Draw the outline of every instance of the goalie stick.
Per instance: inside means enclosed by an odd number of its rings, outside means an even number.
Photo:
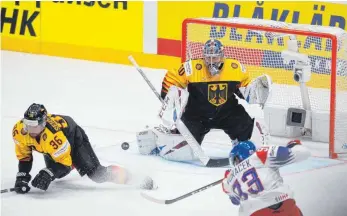
[[[176,127],[192,149],[194,153],[204,165],[204,166],[209,167],[220,167],[229,165],[229,160],[228,158],[216,159],[212,159],[207,156],[203,151],[201,147],[184,123],[182,122],[180,118],[179,117],[176,121]],[[158,99],[164,104],[163,100],[160,95],[147,77],[144,73],[143,71],[132,56],[129,56],[128,59],[142,76],[149,86]]]
[[[177,197],[173,199],[166,199],[168,200],[162,199],[157,199],[148,195],[148,194],[142,192],[141,195],[142,196],[146,199],[153,202],[160,204],[171,204],[186,198],[210,188],[221,183],[222,183],[223,179],[221,179],[219,180],[204,186],[195,190],[178,197]]]

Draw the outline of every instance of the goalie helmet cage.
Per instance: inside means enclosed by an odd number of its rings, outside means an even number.
[[[202,58],[202,52],[203,44],[209,39],[218,39],[223,43],[225,56],[235,59],[244,65],[252,78],[264,74],[268,74],[272,77],[274,85],[278,86],[276,102],[289,107],[296,107],[301,106],[300,85],[293,80],[293,64],[284,63],[280,52],[287,49],[286,42],[294,36],[299,43],[299,52],[308,55],[312,68],[311,80],[307,84],[312,107],[312,111],[326,112],[329,131],[326,138],[329,143],[329,158],[337,158],[341,154],[347,154],[347,121],[346,117],[347,109],[347,33],[340,28],[286,23],[277,21],[242,18],[190,18],[184,20],[182,24],[182,40],[181,59],[183,63],[190,59]]]

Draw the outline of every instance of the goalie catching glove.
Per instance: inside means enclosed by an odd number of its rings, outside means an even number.
[[[243,95],[245,100],[250,104],[259,104],[263,107],[266,103],[269,98],[272,88],[272,81],[269,75],[262,75],[253,80],[247,87],[243,87],[239,89]]]

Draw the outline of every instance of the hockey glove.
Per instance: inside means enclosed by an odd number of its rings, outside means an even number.
[[[232,175],[231,170],[226,170],[225,174],[224,175],[224,180],[222,182],[222,186],[223,192],[227,194],[228,195],[231,202],[235,205],[240,205],[240,199],[233,193],[233,189],[229,182],[228,181],[230,176]]]
[[[22,172],[18,172],[16,176],[16,180],[15,185],[16,190],[15,191],[20,194],[24,194],[30,191],[30,186],[29,188],[28,184],[31,179],[31,175],[28,173]]]
[[[260,104],[263,108],[264,106],[268,100],[271,92],[272,86],[272,81],[270,76],[266,75],[261,75],[252,81],[248,86],[244,88],[245,87],[240,88],[240,91],[243,95],[246,101],[250,104]]]
[[[32,186],[46,191],[48,188],[50,184],[55,178],[54,173],[48,168],[44,168],[36,175],[32,182]]]

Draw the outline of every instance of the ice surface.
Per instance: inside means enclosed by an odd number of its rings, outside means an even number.
[[[2,81],[1,86],[2,93],[1,98],[1,189],[14,186],[17,165],[11,133],[12,127],[32,102],[44,103],[49,112],[70,115],[86,130],[98,156],[103,164],[118,164],[139,171],[149,173],[158,183],[160,189],[149,193],[157,198],[173,198],[219,179],[223,176],[224,168],[205,168],[192,165],[166,161],[157,157],[142,156],[138,155],[134,144],[136,131],[159,122],[156,118],[160,103],[135,69],[129,66],[93,62],[2,51],[1,64]],[[27,195],[18,195],[14,193],[1,194],[1,213],[5,216],[15,216],[19,215],[34,216],[47,215],[51,216],[72,215],[94,216],[99,215],[115,215],[186,216],[190,215],[209,216],[213,215],[224,216],[238,215],[238,207],[233,206],[226,195],[222,191],[220,185],[168,206],[151,203],[140,196],[140,191],[129,187],[106,184],[96,184],[86,177],[81,178],[75,171],[62,180],[54,181],[47,192],[32,189]],[[321,158],[328,155],[326,143],[307,143],[315,156],[304,162],[281,169],[285,182],[295,190],[296,200],[305,215],[311,216],[328,215],[340,216],[347,215],[347,165],[344,161]],[[206,138],[203,147],[212,156],[227,156],[230,148],[227,136],[219,131],[212,131]],[[165,70],[145,69],[146,74],[159,90]],[[31,174],[35,175],[44,165],[41,154],[34,154],[34,165]],[[128,141],[131,148],[125,152],[119,147],[122,141]],[[261,115],[258,109],[249,107],[256,115]],[[284,143],[284,139],[274,138],[275,142]]]

